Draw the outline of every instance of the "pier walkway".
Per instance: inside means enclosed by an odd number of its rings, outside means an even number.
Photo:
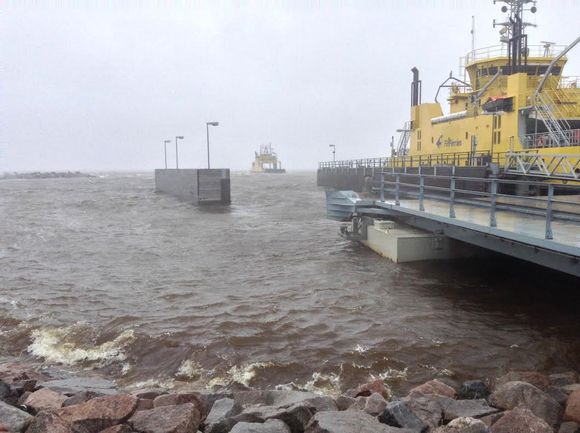
[[[540,182],[504,180],[500,179],[474,179],[449,176],[437,176],[439,186],[428,186],[426,181],[427,175],[413,174],[382,173],[380,184],[373,189],[379,199],[360,199],[354,203],[354,215],[377,217],[396,220],[411,226],[435,233],[440,233],[457,240],[529,261],[580,277],[580,204],[578,186]],[[535,196],[505,194],[499,192],[506,184],[513,187],[519,184],[533,184],[538,191],[547,194]],[[478,191],[458,189],[455,185],[469,181],[486,182],[486,191]]]

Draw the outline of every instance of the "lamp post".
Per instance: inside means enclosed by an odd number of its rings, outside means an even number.
[[[167,169],[168,168],[167,163],[167,144],[168,144],[172,141],[168,140],[164,140],[164,153],[165,169]]]
[[[218,126],[219,124],[219,122],[215,121],[211,122],[206,122],[207,145],[207,158],[208,163],[207,165],[209,170],[210,166],[210,154],[209,135],[209,126]]]
[[[334,144],[330,144],[329,147],[332,148],[333,158],[333,163],[335,163],[336,159],[335,160],[336,146]]]
[[[179,167],[178,162],[178,139],[184,139],[184,136],[177,136],[175,137],[176,155],[176,169],[180,168]]]

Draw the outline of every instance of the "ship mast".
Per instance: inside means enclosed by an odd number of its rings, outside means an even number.
[[[527,63],[528,54],[527,37],[524,30],[528,26],[535,26],[535,24],[523,21],[523,17],[524,11],[529,11],[534,14],[537,10],[536,5],[536,0],[494,0],[494,3],[498,1],[506,4],[501,7],[502,12],[507,13],[507,20],[503,22],[493,22],[494,26],[503,26],[500,32],[501,36],[501,42],[508,43],[508,74],[513,74],[521,72]],[[526,6],[531,3],[531,8],[527,9]]]

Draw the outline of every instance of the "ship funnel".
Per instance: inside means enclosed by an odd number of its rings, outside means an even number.
[[[411,106],[418,106],[421,102],[421,82],[419,79],[419,70],[414,66],[411,70],[413,74],[413,80],[411,84]]]

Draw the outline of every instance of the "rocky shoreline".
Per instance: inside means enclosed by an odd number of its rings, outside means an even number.
[[[256,390],[234,384],[215,390],[182,390],[175,392],[159,389],[144,389],[132,390],[117,387],[114,382],[97,377],[54,374],[45,369],[12,365],[0,365],[0,432],[21,433],[322,433],[580,433],[580,386],[578,374],[574,372],[547,375],[542,373],[514,371],[493,380],[471,380],[461,384],[445,383],[445,379],[434,379],[414,388],[406,396],[393,396],[383,380],[376,380],[347,391],[335,398],[297,390]]]

